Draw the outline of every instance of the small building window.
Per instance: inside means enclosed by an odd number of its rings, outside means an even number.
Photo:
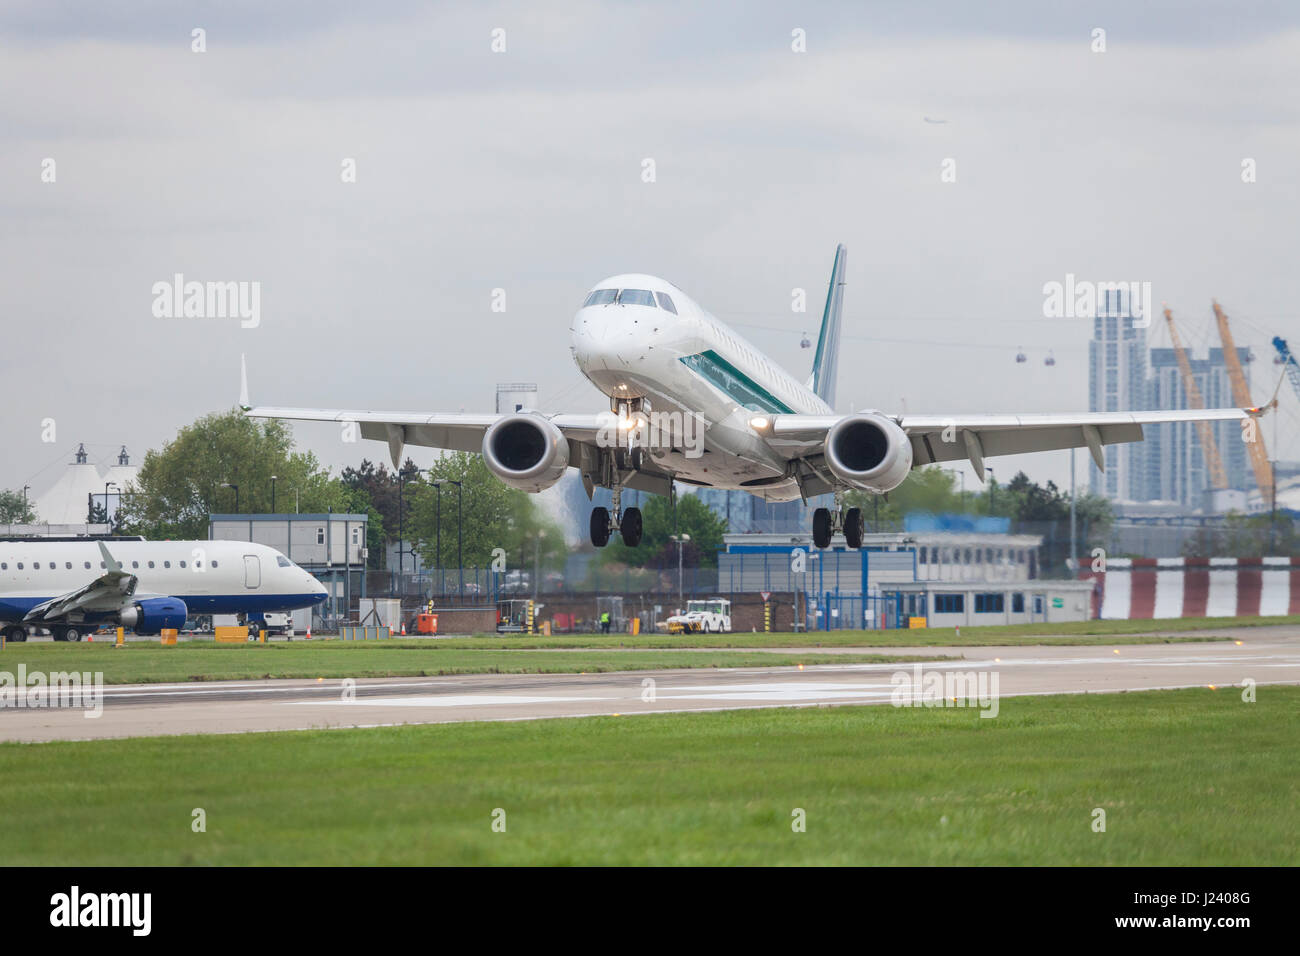
[[[1012,594],[1012,609],[1013,613],[1024,613],[1025,607],[1024,594],[1020,592],[1017,592]]]
[[[975,613],[1000,613],[1004,611],[1004,595],[1001,593],[981,593],[975,595]]]
[[[317,527],[317,544],[321,545],[325,544],[325,529],[322,527]]]
[[[935,595],[935,613],[964,613],[964,595],[959,593],[943,593]]]
[[[927,564],[927,553],[928,549],[922,547],[919,552],[919,562],[922,566]]]

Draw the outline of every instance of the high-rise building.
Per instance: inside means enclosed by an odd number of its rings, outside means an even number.
[[[1210,479],[1197,427],[1193,422],[1145,426],[1145,484],[1140,500],[1170,501],[1197,508],[1203,506]],[[1175,351],[1171,348],[1151,349],[1146,409],[1183,409],[1189,406]],[[1222,347],[1209,350],[1207,358],[1188,357],[1192,372],[1207,408],[1233,407],[1234,402]],[[1241,426],[1237,421],[1210,422],[1216,445],[1223,462],[1228,488],[1245,491],[1251,487],[1246,450],[1241,438]],[[1249,370],[1249,348],[1238,348],[1238,354],[1244,369]]]
[[[1103,292],[1094,321],[1094,334],[1090,346],[1090,411],[1127,411],[1144,408],[1147,400],[1147,352],[1145,327],[1135,327],[1127,298],[1121,291],[1109,290]],[[1142,500],[1145,490],[1144,448],[1140,442],[1104,446],[1105,473],[1092,464],[1090,471],[1091,492],[1115,500]]]

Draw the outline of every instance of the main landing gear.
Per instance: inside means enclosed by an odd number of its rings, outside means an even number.
[[[861,509],[857,508],[844,509],[841,495],[837,492],[835,512],[825,508],[815,508],[813,515],[813,543],[817,549],[829,548],[834,534],[841,531],[844,535],[846,543],[850,549],[861,549],[865,530]]]
[[[590,523],[590,540],[595,547],[604,547],[608,542],[614,530],[618,530],[626,547],[637,547],[641,541],[643,528],[641,510],[636,508],[621,509],[621,488],[615,488],[613,492],[613,510],[602,507],[593,507]]]

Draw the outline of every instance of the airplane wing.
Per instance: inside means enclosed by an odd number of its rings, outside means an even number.
[[[491,413],[451,413],[433,414],[384,411],[274,407],[264,406],[243,409],[248,417],[327,422],[355,423],[363,439],[387,441],[394,468],[400,468],[402,448],[407,444],[459,451],[476,452],[481,450],[484,434],[491,425],[505,416]],[[594,442],[601,427],[602,415],[543,415],[571,439],[580,442]]]
[[[1004,415],[904,415],[892,416],[908,436],[913,448],[914,467],[942,461],[969,460],[982,480],[984,458],[1087,446],[1099,468],[1104,467],[1103,445],[1142,440],[1144,425],[1184,422],[1242,420],[1261,414],[1262,408],[1228,409]],[[824,443],[827,431],[846,416],[777,415],[771,422],[772,444],[794,458],[810,445]]]
[[[456,451],[481,452],[486,429],[506,415],[491,413],[442,413],[438,414],[313,408],[245,407],[247,417],[326,422],[355,423],[363,439],[387,441],[393,467],[399,470],[404,447],[408,444]],[[599,452],[598,435],[611,426],[611,412],[592,414],[554,414],[541,416],[559,428],[572,445],[571,465],[578,467],[587,482]],[[623,487],[666,496],[671,492],[672,475],[656,468],[652,462],[646,461],[624,476]]]
[[[29,622],[42,620],[49,621],[63,617],[76,610],[116,610],[134,596],[138,581],[137,576],[126,571],[113,558],[101,540],[99,547],[107,569],[104,574],[78,589],[35,606],[26,613],[24,620]]]

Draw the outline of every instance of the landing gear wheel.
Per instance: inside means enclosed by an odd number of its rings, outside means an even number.
[[[60,629],[58,636],[60,640],[71,642],[79,642],[82,637],[82,632],[77,626],[68,626]]]
[[[643,524],[641,512],[637,507],[625,509],[620,521],[620,531],[624,545],[628,547],[637,547],[641,541]]]
[[[590,540],[595,547],[604,547],[608,542],[610,535],[610,529],[609,510],[603,507],[596,507],[592,510],[590,522]]]
[[[852,549],[861,549],[864,531],[864,521],[861,509],[852,507],[845,512],[844,523],[844,533],[848,547]]]
[[[26,642],[27,638],[27,632],[25,628],[18,626],[12,626],[4,628],[4,637],[7,642]]]
[[[832,537],[832,524],[829,509],[825,508],[816,508],[813,515],[813,542],[815,547],[819,549],[825,549],[830,546]]]

